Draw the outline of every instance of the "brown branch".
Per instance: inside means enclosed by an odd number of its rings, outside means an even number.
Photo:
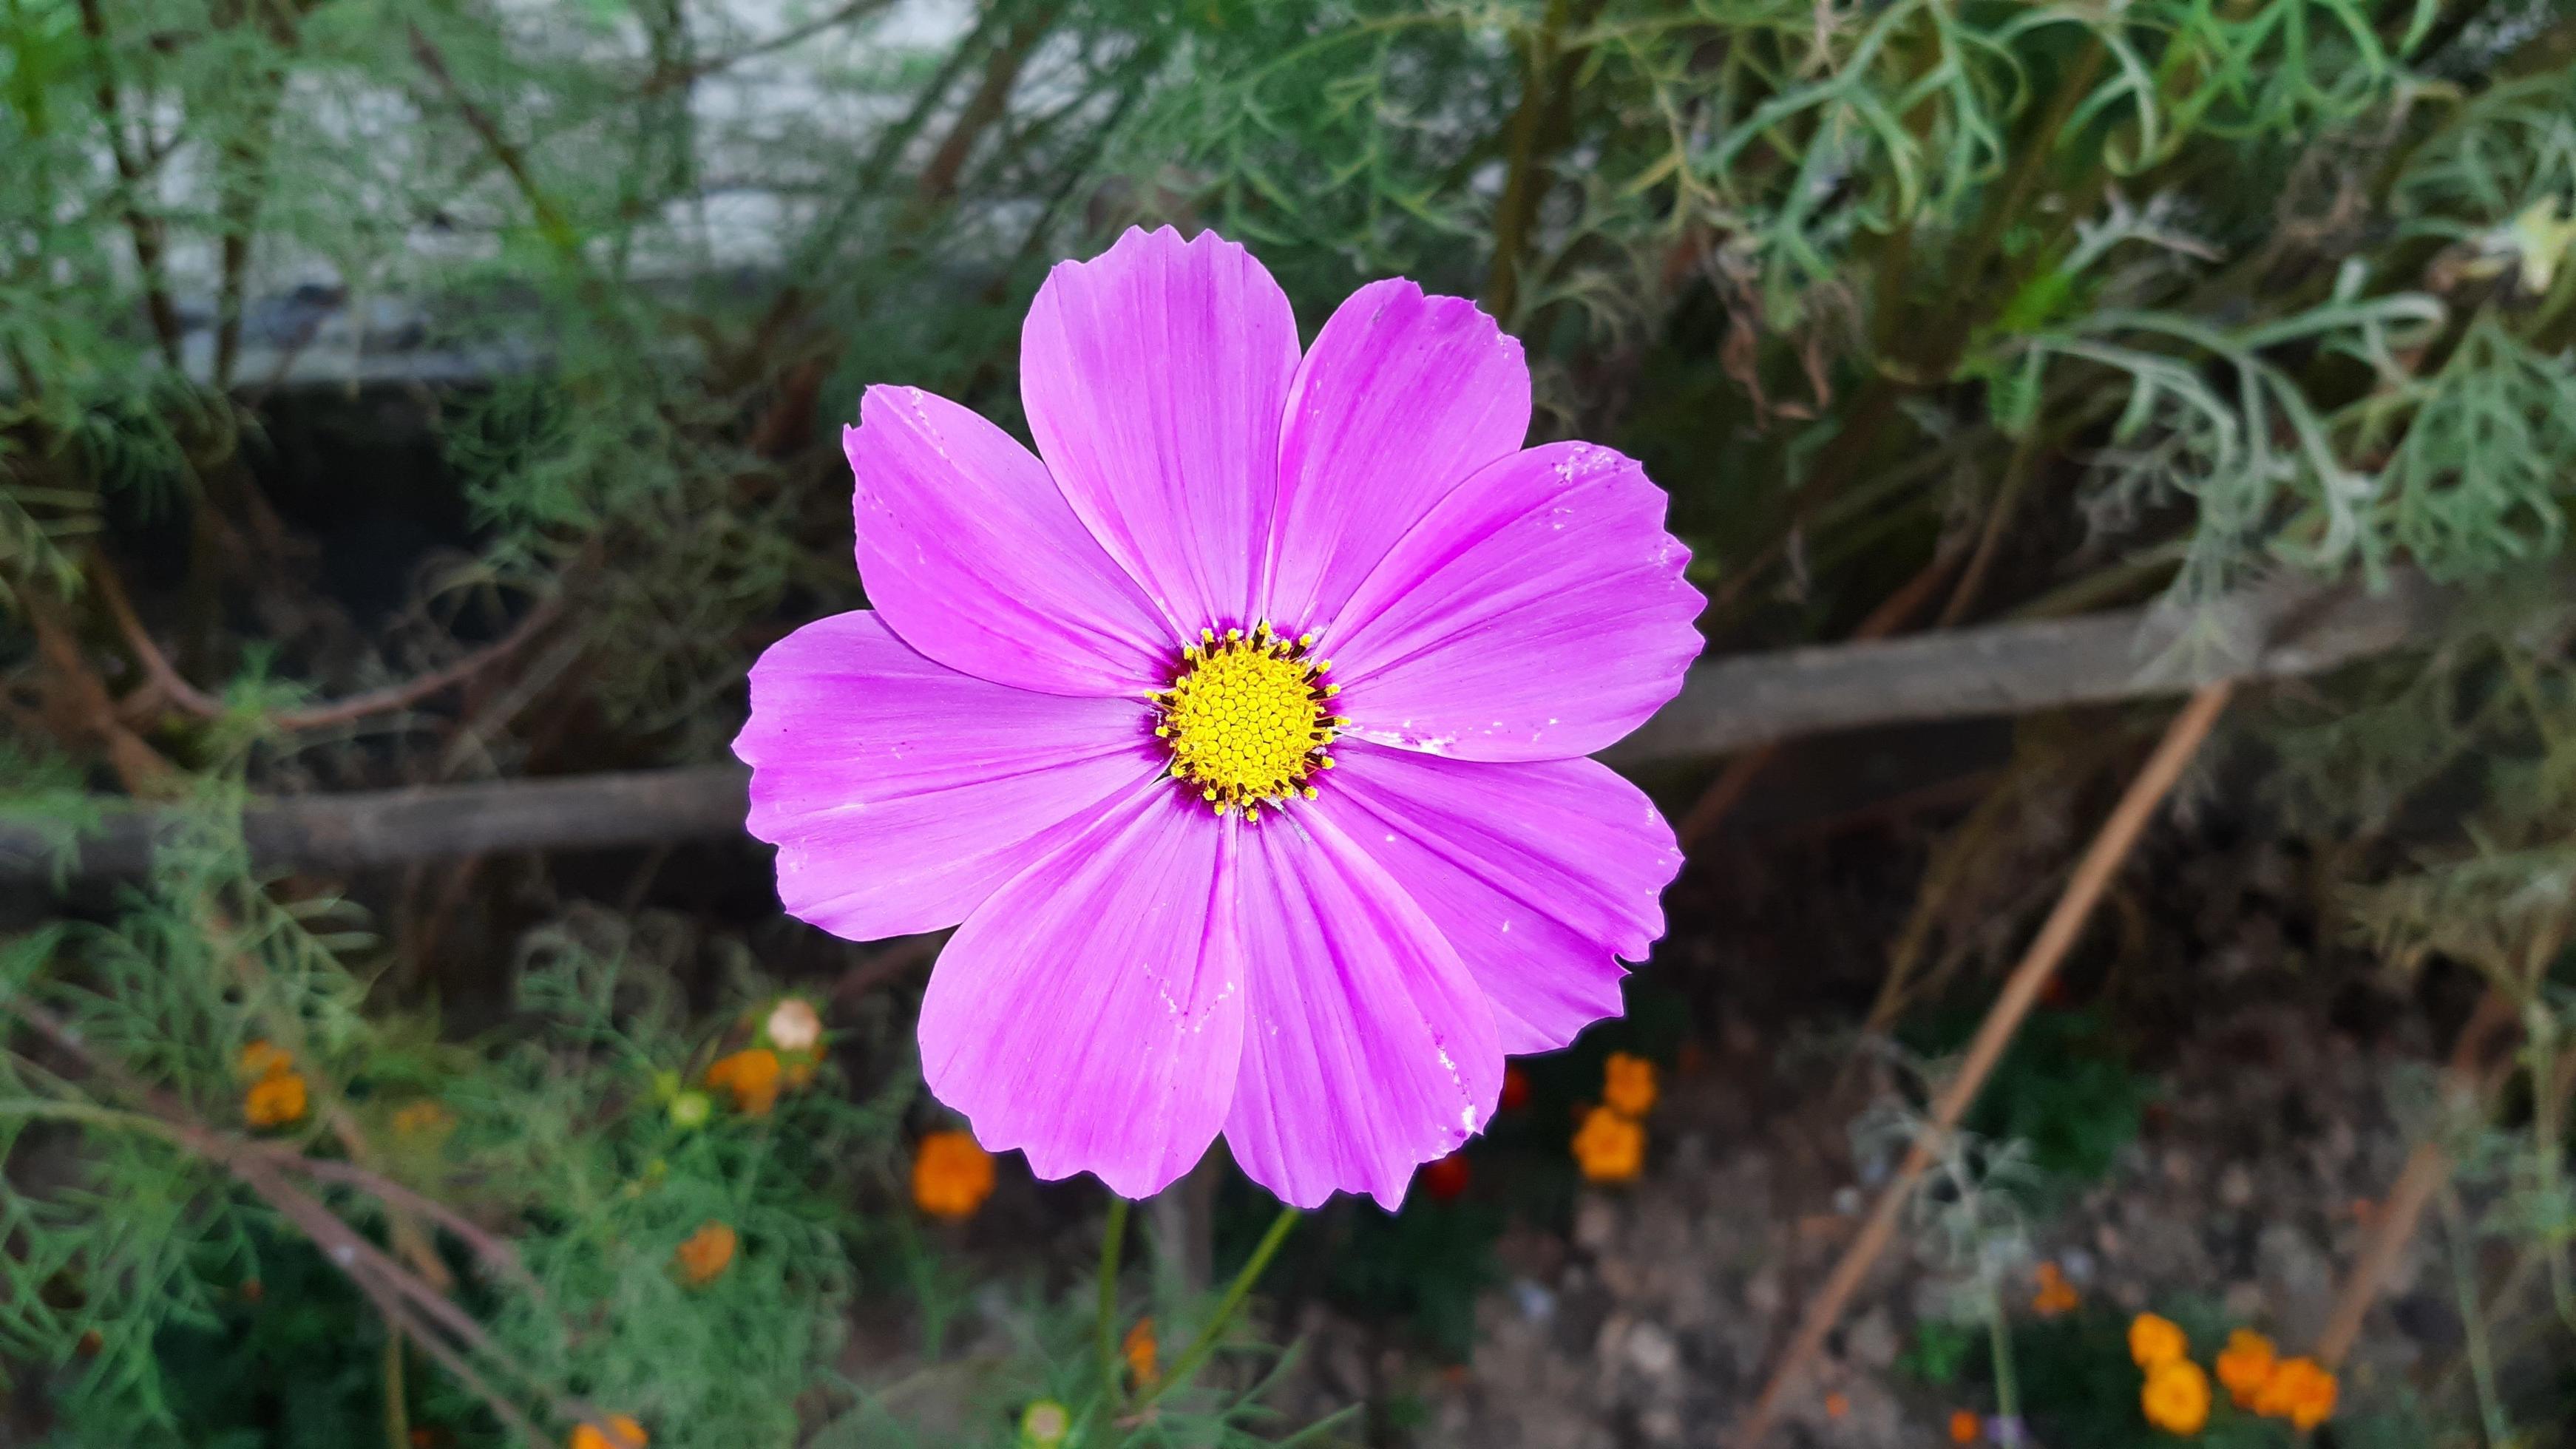
[[[2305,676],[2438,637],[2453,597],[2415,576],[2399,576],[2379,595],[2288,576],[2196,610],[2156,608],[1923,633],[1885,641],[1717,658],[1693,667],[1678,697],[1627,739],[1602,753],[1613,766],[1702,757],[1802,734],[1863,726],[2006,714],[2179,693],[2222,679],[2255,680]]]
[[[111,47],[100,0],[78,0],[82,28],[91,50],[95,73],[94,94],[122,190],[121,207],[144,283],[147,313],[166,363],[175,373],[182,368],[182,325],[167,284],[164,255],[165,235],[161,219],[143,209],[138,196],[148,168],[128,143],[111,58]]]
[[[461,1212],[382,1173],[352,1163],[316,1158],[297,1153],[280,1153],[280,1164],[319,1181],[348,1187],[377,1198],[389,1208],[406,1211],[433,1222],[467,1245],[479,1261],[496,1273],[510,1277],[534,1295],[542,1292],[512,1244],[478,1225]]]
[[[953,198],[965,165],[982,136],[1006,115],[1009,99],[1028,56],[1054,19],[1053,7],[1039,7],[1018,21],[987,62],[982,78],[924,167],[915,185],[915,202],[909,224],[916,227]]]
[[[443,52],[415,24],[407,27],[409,45],[415,59],[483,144],[488,154],[504,169],[536,218],[541,235],[566,259],[587,269],[578,234],[563,210],[536,180],[523,151],[504,134],[496,120],[463,91],[446,62]]]
[[[24,595],[23,612],[35,636],[44,672],[43,702],[46,721],[57,734],[97,744],[123,787],[130,795],[159,795],[176,774],[172,765],[119,718],[105,684],[90,666],[56,600],[31,588]]]
[[[2000,551],[2002,537],[2021,500],[2022,493],[2037,470],[2038,430],[2035,424],[2016,444],[2002,481],[1967,566],[1951,596],[1938,617],[1937,624],[1943,628],[1953,627],[1964,619],[1980,593],[1990,567]]]
[[[1723,658],[1694,666],[1679,696],[1636,734],[1602,754],[1622,769],[1698,760],[1804,734],[1890,724],[1984,717],[2182,693],[2198,684],[2297,677],[2442,637],[2449,596],[2403,575],[2386,595],[2289,587],[2257,593],[2209,611],[2220,632],[2263,640],[2252,648],[2208,651],[2179,667],[2166,658],[2185,625],[2154,610],[1997,625],[1876,642]],[[258,865],[349,870],[495,852],[616,847],[739,833],[746,809],[745,772],[736,765],[711,766],[321,795],[256,804],[242,816],[245,842]],[[124,876],[148,869],[156,841],[174,822],[149,810],[120,810],[79,843],[76,876]],[[0,882],[42,883],[52,878],[54,847],[45,831],[0,821]]]
[[[542,600],[504,636],[438,669],[405,682],[270,716],[267,725],[289,732],[343,725],[371,715],[409,708],[425,698],[462,683],[516,653],[558,619],[562,610],[560,593]],[[126,645],[135,658],[157,699],[201,718],[217,718],[226,713],[224,702],[189,683],[150,638],[115,570],[96,559],[90,577]]]
[[[729,52],[680,65],[661,65],[648,72],[636,86],[637,99],[648,99],[695,82],[746,61],[792,47],[817,35],[889,7],[893,0],[852,0],[835,10]]]
[[[1548,180],[1546,157],[1569,124],[1575,79],[1585,55],[1584,48],[1564,45],[1565,32],[1586,23],[1600,9],[1600,0],[1552,0],[1539,26],[1527,39],[1523,93],[1509,122],[1507,171],[1494,222],[1495,247],[1483,302],[1485,310],[1504,326],[1511,326],[1520,301],[1522,261]]]
[[[1933,1102],[1926,1125],[1860,1231],[1805,1310],[1793,1336],[1754,1404],[1740,1421],[1730,1442],[1738,1449],[1755,1449],[1767,1435],[1784,1395],[1824,1343],[1847,1304],[1890,1241],[1913,1190],[1932,1165],[1942,1141],[1957,1128],[2024,1019],[2079,936],[2096,903],[2210,731],[2233,689],[2221,682],[2201,689],[2177,716],[2080,861],[2063,894],[1987,1014],[1958,1069]]]
[[[2313,1356],[2327,1368],[2337,1368],[2357,1340],[2370,1309],[2420,1223],[2424,1211],[2449,1180],[2452,1164],[2445,1144],[2435,1137],[2414,1146],[2383,1204],[2373,1216],[2366,1237],[2314,1346]],[[2454,1101],[2475,1103],[2482,1111],[2502,1082],[2502,1074],[2480,1069],[2497,1035],[2512,1027],[2515,1011],[2508,995],[2490,988],[2460,1032],[2442,1076],[2444,1094]]]

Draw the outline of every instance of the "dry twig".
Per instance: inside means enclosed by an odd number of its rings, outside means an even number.
[[[2049,980],[2078,937],[2095,904],[2209,732],[2233,689],[2230,683],[2202,687],[2177,716],[2084,855],[2059,900],[1972,1039],[1963,1063],[1932,1104],[1925,1133],[1917,1138],[1895,1176],[1882,1191],[1870,1215],[1805,1310],[1793,1336],[1756,1401],[1739,1422],[1731,1441],[1737,1449],[1753,1449],[1767,1436],[1783,1397],[1819,1350],[1847,1304],[1890,1241],[1911,1193],[1935,1160],[1940,1139],[1955,1130]]]

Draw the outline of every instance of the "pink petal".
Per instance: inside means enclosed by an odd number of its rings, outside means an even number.
[[[1632,730],[1675,693],[1702,643],[1693,622],[1704,600],[1681,577],[1689,555],[1661,526],[1666,499],[1634,462],[1610,450],[1579,442],[1529,449],[1485,468],[1443,498],[1362,583],[1319,651],[1332,657],[1352,735],[1425,752],[1488,761],[1574,758],[1600,749]]]
[[[845,450],[854,476],[858,565],[872,604],[905,642],[943,664],[993,682],[1059,694],[1135,694],[1165,682],[1155,676],[1175,647],[1170,629],[1074,514],[1039,460],[1001,430],[963,407],[918,389],[875,386],[862,396],[860,428],[843,430]]]
[[[1040,452],[1073,510],[1142,587],[1178,638],[1194,638],[1201,627],[1251,624],[1254,575],[1273,507],[1281,420],[1299,349],[1294,317],[1280,288],[1246,250],[1206,232],[1187,242],[1169,227],[1150,234],[1131,229],[1102,257],[1058,264],[1042,287],[1023,326],[1022,396]]]
[[[1355,846],[1328,808],[1293,808],[1244,831],[1238,871],[1247,999],[1243,1057],[1225,1130],[1234,1158],[1247,1175],[1290,1204],[1312,1208],[1337,1190],[1365,1191],[1390,1210],[1400,1203],[1415,1166],[1448,1154],[1489,1121],[1500,1089],[1502,1058],[1491,1007],[1448,943],[1397,882]]]
[[[750,672],[752,713],[733,748],[753,769],[748,829],[778,847],[779,894],[788,912],[845,938],[868,939],[942,928],[962,920],[1004,881],[1050,849],[1118,794],[1162,768],[1139,702],[1033,693],[961,674],[914,651],[875,614],[861,610],[816,621],[770,647]]]
[[[1329,632],[1333,617],[1397,539],[1452,488],[1482,467],[1518,451],[1528,430],[1532,392],[1521,346],[1469,300],[1426,295],[1410,280],[1394,279],[1363,286],[1336,310],[1297,369],[1280,444],[1279,493],[1265,603],[1268,616],[1290,632]]]
[[[1641,791],[1597,761],[1581,759],[1519,763],[1461,762],[1355,742],[1340,749],[1329,786],[1365,815],[1351,822],[1352,836],[1405,890],[1449,941],[1492,1003],[1503,1052],[1519,1054],[1564,1047],[1585,1025],[1621,1013],[1621,960],[1642,961],[1665,928],[1659,898],[1683,862],[1672,830]]]
[[[1236,822],[1218,820],[1163,781],[1129,794],[1091,828],[1000,888],[959,930],[941,955],[924,998],[918,1027],[924,1077],[935,1096],[967,1117],[989,1150],[1023,1149],[1036,1175],[1050,1180],[1089,1170],[1123,1197],[1150,1197],[1196,1163],[1224,1120],[1241,1055],[1245,997],[1242,963],[1233,925]]]

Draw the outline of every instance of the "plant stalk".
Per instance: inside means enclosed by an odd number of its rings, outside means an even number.
[[[1137,1409],[1141,1412],[1175,1386],[1189,1380],[1205,1359],[1215,1350],[1224,1333],[1291,1230],[1302,1216],[1301,1209],[1284,1204],[1258,1245],[1233,1280],[1212,1316],[1172,1368],[1138,1398]]]

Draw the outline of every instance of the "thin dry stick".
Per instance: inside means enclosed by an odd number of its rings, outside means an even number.
[[[1739,1449],[1754,1449],[1767,1435],[1786,1391],[1820,1349],[1854,1292],[1889,1242],[1912,1190],[1934,1162],[1938,1142],[1957,1127],[2020,1025],[2075,941],[2096,903],[2223,710],[2233,686],[2224,682],[2202,687],[2177,716],[2080,861],[2063,894],[1982,1023],[1959,1070],[1938,1096],[1902,1167],[1881,1194],[1865,1224],[1807,1308],[1790,1343],[1754,1404],[1741,1419],[1731,1442]]]
[[[504,636],[435,670],[408,681],[272,716],[268,723],[289,732],[347,724],[368,716],[404,709],[470,678],[521,649],[561,615],[561,597],[558,593],[543,599]],[[143,669],[152,689],[165,701],[190,714],[212,719],[226,713],[224,702],[189,683],[150,638],[114,570],[101,563],[90,576],[128,648]]]
[[[2374,1215],[2363,1245],[2316,1342],[2311,1356],[2329,1369],[2338,1367],[2357,1340],[2369,1310],[2419,1225],[2424,1211],[2449,1180],[2451,1161],[2439,1139],[2429,1139],[2414,1146],[2380,1210]],[[2481,1081],[2478,1065],[2495,1033],[2511,1023],[2515,1011],[2505,993],[2490,989],[2460,1033],[2444,1075],[2445,1091],[2482,1097],[2497,1083]]]

